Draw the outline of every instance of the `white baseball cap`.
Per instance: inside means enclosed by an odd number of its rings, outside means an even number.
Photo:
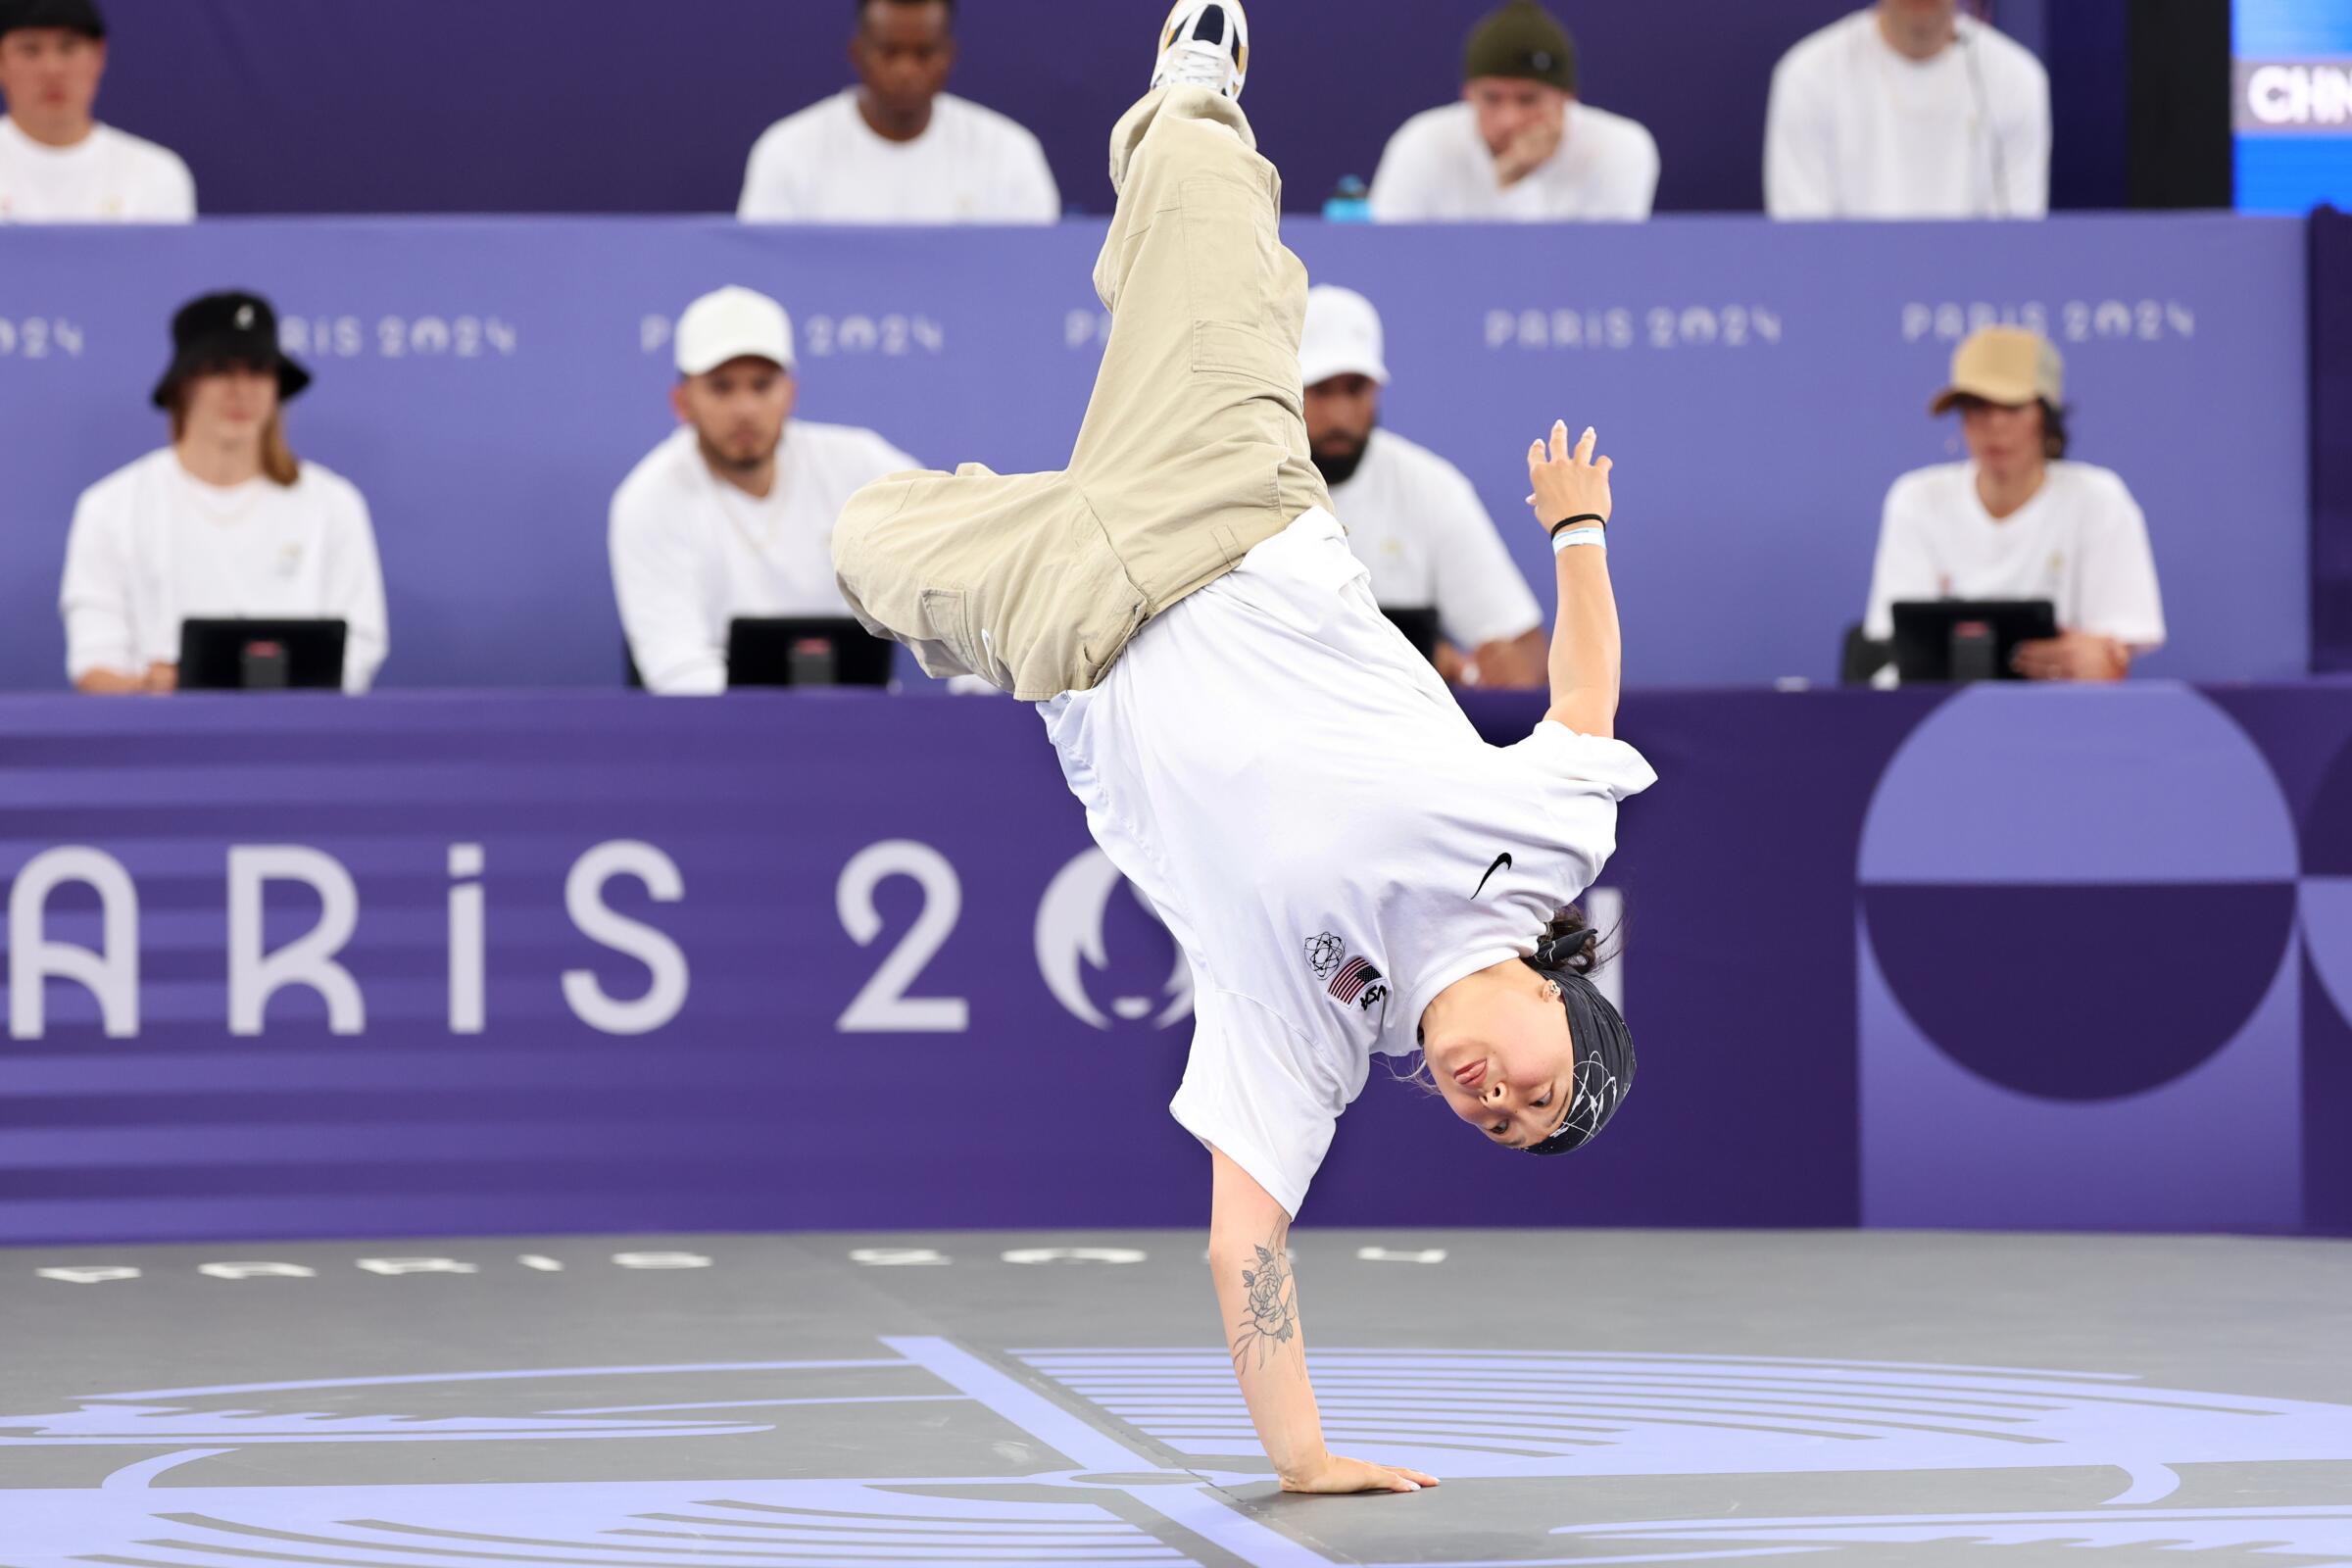
[[[1303,385],[1310,387],[1343,374],[1360,374],[1385,387],[1391,379],[1384,360],[1385,336],[1380,315],[1368,299],[1353,290],[1322,284],[1309,291],[1299,357]]]
[[[678,321],[675,340],[677,368],[683,375],[702,375],[733,360],[748,357],[767,360],[790,371],[796,365],[793,327],[789,315],[776,301],[748,288],[727,285],[693,302]]]

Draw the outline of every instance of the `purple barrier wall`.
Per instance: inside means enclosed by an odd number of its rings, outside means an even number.
[[[662,704],[616,696],[0,702],[0,880],[9,884],[10,1039],[0,1043],[0,1242],[558,1231],[1187,1225],[1205,1214],[1205,1158],[1161,1108],[1181,1073],[1189,997],[1168,942],[1090,847],[1032,713],[1004,701],[841,695]],[[2213,691],[2156,682],[2123,690],[1637,695],[1621,724],[1664,780],[1631,807],[1596,906],[1621,911],[1627,957],[1612,978],[1642,1050],[1642,1092],[1590,1152],[1543,1164],[1501,1156],[1416,1090],[1376,1077],[1346,1120],[1305,1212],[1317,1224],[1925,1225],[2352,1232],[2352,683]],[[278,955],[321,923],[345,980],[264,990]],[[138,973],[34,985],[39,941],[104,951]],[[1474,713],[1493,738],[1524,733],[1536,704],[1489,699]]]
[[[2311,448],[2313,612],[2314,670],[2352,671],[2352,217],[2325,208],[2311,217]]]
[[[206,212],[732,212],[752,141],[772,121],[847,84],[851,0],[669,0],[652,8],[619,0],[404,0],[398,5],[321,5],[303,0],[107,0],[117,36],[106,117],[176,147],[191,162]],[[1750,212],[1761,208],[1761,139],[1769,73],[1787,47],[1861,0],[1645,0],[1641,6],[1562,5],[1582,44],[1587,96],[1648,124],[1661,145],[1663,210]],[[1493,0],[1296,0],[1256,15],[1258,59],[1249,105],[1266,149],[1284,166],[1292,206],[1314,211],[1343,174],[1371,175],[1387,137],[1411,114],[1456,95],[1463,39]],[[1080,212],[1109,211],[1104,135],[1147,79],[1159,7],[1080,0],[966,0],[956,90],[1020,120],[1043,139],[1067,201]]]
[[[2307,670],[2309,579],[2303,226],[2297,220],[2074,218],[2034,225],[1772,225],[1759,220],[1689,219],[1567,233],[1287,225],[1316,276],[1364,289],[1390,316],[1391,423],[1470,472],[1542,598],[1550,598],[1550,561],[1524,512],[1526,444],[1557,415],[1598,424],[1619,466],[1630,681],[1649,685],[1834,678],[1840,630],[1862,612],[1884,493],[1898,472],[1956,455],[1957,427],[1925,415],[1957,338],[1984,319],[2039,322],[2067,353],[2077,456],[2120,470],[2147,509],[2174,638],[2149,672],[2206,680],[2289,678]],[[1101,231],[781,232],[708,220],[236,221],[151,233],[17,229],[0,235],[0,416],[10,466],[0,497],[0,687],[61,687],[62,637],[54,606],[68,521],[80,489],[165,438],[146,395],[163,364],[170,311],[197,289],[240,282],[276,298],[290,348],[318,373],[290,422],[298,450],[351,476],[372,502],[391,595],[391,686],[615,683],[619,642],[603,536],[612,489],[668,428],[668,320],[695,294],[732,280],[773,290],[801,318],[806,416],[872,425],[928,464],[980,460],[1004,471],[1059,466],[1081,419],[1105,328],[1088,279]],[[2227,518],[2227,564],[2216,566],[2213,530]]]

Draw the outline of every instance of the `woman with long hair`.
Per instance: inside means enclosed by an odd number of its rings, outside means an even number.
[[[67,632],[69,678],[86,694],[158,693],[175,689],[181,625],[186,619],[220,617],[338,618],[346,621],[345,690],[365,692],[387,655],[388,631],[381,573],[368,506],[353,484],[320,465],[297,459],[287,440],[284,408],[311,383],[310,372],[283,353],[270,302],[249,293],[220,293],[193,300],[172,321],[173,356],[151,400],[169,416],[171,441],[85,490],[73,519],[60,600]]]

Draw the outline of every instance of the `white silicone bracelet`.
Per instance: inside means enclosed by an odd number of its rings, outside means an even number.
[[[1555,557],[1570,547],[1587,546],[1605,548],[1606,542],[1605,529],[1598,527],[1583,527],[1565,531],[1552,540]]]

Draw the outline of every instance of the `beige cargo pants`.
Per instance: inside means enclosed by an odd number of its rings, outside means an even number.
[[[1097,289],[1114,327],[1068,468],[1058,472],[1000,476],[979,466],[887,477],[854,495],[835,529],[832,555],[842,590],[861,623],[907,645],[933,676],[973,673],[1028,702],[1095,686],[1145,622],[1235,567],[1249,550],[1330,499],[1308,454],[1298,355],[1307,272],[1279,240],[1280,182],[1237,104],[1197,87],[1175,86],[1149,96],[1122,119],[1111,137],[1111,171],[1118,208],[1094,274]]]

